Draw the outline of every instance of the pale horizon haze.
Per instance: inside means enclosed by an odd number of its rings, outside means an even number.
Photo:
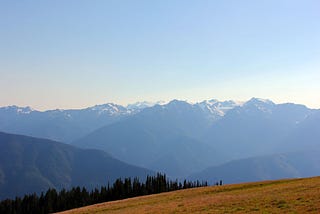
[[[0,4],[0,106],[16,105],[21,106],[30,106],[38,110],[80,108],[111,102],[124,105],[141,101],[153,101],[178,99],[196,102],[209,99],[246,101],[253,97],[269,99],[277,103],[291,102],[305,105],[311,108],[320,108],[320,0],[275,0],[263,1],[245,0],[241,1],[233,0],[228,1],[222,0],[211,1],[171,0],[156,1],[144,0],[93,0],[89,1],[77,0],[57,0],[53,1],[43,0],[18,1],[2,0]]]

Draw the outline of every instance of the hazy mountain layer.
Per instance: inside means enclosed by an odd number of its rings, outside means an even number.
[[[303,105],[289,104],[276,104],[269,100],[253,98],[247,102],[241,103],[230,101],[220,102],[216,100],[211,100],[193,104],[182,101],[174,100],[167,104],[155,105],[146,102],[124,107],[113,104],[107,104],[81,110],[50,111],[39,113],[27,108],[0,108],[0,127],[10,127],[19,132],[43,136],[51,136],[51,139],[75,139],[72,144],[87,148],[92,148],[106,151],[116,158],[129,163],[159,171],[166,172],[169,176],[184,177],[197,171],[233,160],[257,156],[261,156],[299,151],[311,148],[319,148],[320,130],[320,111],[309,109]],[[40,114],[40,117],[31,116]],[[29,118],[39,118],[34,120]]]
[[[111,124],[134,115],[144,109],[159,104],[164,105],[164,102],[158,102],[154,103],[150,102],[136,102],[125,107],[117,104],[109,103],[101,105],[98,105],[84,109],[74,110],[76,109],[66,110],[51,110],[43,112],[31,109],[30,107],[19,107],[15,106],[1,107],[0,110],[0,131],[50,139],[68,143],[80,138],[103,126]],[[231,101],[223,102],[219,102],[215,100],[211,100],[194,105],[199,106],[204,113],[205,111],[209,120],[218,120],[227,111],[237,105],[236,103]]]
[[[129,111],[125,108],[121,106],[113,104],[106,104],[104,105],[100,105],[85,109],[77,110],[53,110],[42,112],[30,109],[31,108],[22,108],[14,106],[0,108],[0,129],[1,131],[43,138],[64,142],[70,142],[87,134],[88,134],[96,129],[105,125],[110,124],[136,112],[132,111]]]
[[[189,176],[189,179],[193,179],[206,180],[212,184],[221,180],[225,183],[234,183],[276,179],[305,177],[316,176],[320,175],[320,150],[315,151],[307,151],[292,153],[274,155],[268,156],[248,158],[246,159],[235,160],[221,165],[208,168],[198,173]]]
[[[167,173],[172,176],[185,176],[193,171],[204,168],[210,164],[210,160],[214,159],[219,160],[219,155],[209,146],[202,142],[200,142],[194,137],[199,135],[211,125],[210,120],[202,110],[198,106],[194,106],[182,101],[173,101],[163,107],[159,105],[145,109],[139,113],[125,120],[106,126],[95,131],[81,140],[74,142],[74,145],[79,145],[84,147],[101,149],[107,151],[111,151],[112,155],[124,161]]]
[[[46,191],[49,187],[58,189],[65,188],[69,188],[73,186],[85,186],[89,188],[98,187],[102,185],[107,185],[108,182],[113,182],[116,178],[123,177],[130,177],[137,176],[144,179],[147,174],[154,174],[151,171],[124,163],[112,157],[105,152],[94,150],[87,150],[76,148],[72,146],[44,139],[35,138],[19,135],[8,134],[0,132],[0,199],[7,197],[13,197],[27,193]]]
[[[253,156],[270,154],[291,151],[298,151],[304,148],[305,141],[301,141],[297,143],[297,147],[293,148],[293,142],[287,142],[298,130],[302,131],[301,136],[307,136],[312,129],[305,129],[303,130],[301,125],[309,118],[313,118],[313,116],[317,110],[312,110],[302,105],[290,104],[279,104],[277,105],[270,101],[266,100],[256,99],[254,98],[242,105],[231,110],[221,119],[212,125],[207,131],[202,140],[215,147],[220,152],[226,155],[229,160]],[[317,139],[313,133],[310,137],[311,138]],[[320,119],[313,122],[320,124]]]
[[[130,118],[106,126],[95,131],[83,138],[73,143],[87,148],[95,148],[107,151],[119,159],[155,170],[164,171],[173,176],[183,177],[190,173],[201,170],[208,166],[220,164],[231,160],[255,156],[268,155],[283,152],[301,151],[307,145],[312,144],[316,147],[319,143],[316,138],[320,120],[315,117],[318,111],[309,109],[303,105],[289,104],[275,104],[271,101],[254,98],[240,106],[233,102],[229,103],[218,103],[213,100],[192,105],[186,102],[174,100],[166,105],[158,105],[143,110]],[[308,135],[308,143],[297,137],[292,139],[296,135],[303,136]],[[309,128],[302,128],[305,126],[312,126]],[[208,111],[209,106],[212,111]]]

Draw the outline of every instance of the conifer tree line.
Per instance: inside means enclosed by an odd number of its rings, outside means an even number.
[[[30,213],[37,214],[57,212],[71,209],[94,204],[104,202],[122,199],[139,196],[171,191],[189,188],[208,186],[207,182],[200,182],[198,181],[192,182],[184,180],[182,183],[177,181],[168,180],[165,174],[158,173],[154,176],[147,176],[145,182],[140,182],[138,178],[130,179],[132,178],[125,178],[124,180],[120,178],[115,181],[112,185],[104,186],[98,189],[96,187],[94,190],[88,191],[83,187],[75,187],[67,191],[68,190],[63,189],[59,192],[54,189],[50,189],[45,193],[41,193],[41,195],[33,194],[26,195],[22,198],[18,197],[14,199],[7,199],[0,202],[0,213],[3,214],[8,213],[12,214],[25,213]]]

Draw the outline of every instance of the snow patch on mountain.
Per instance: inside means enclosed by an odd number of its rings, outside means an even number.
[[[232,100],[227,101],[219,102],[221,101],[214,99],[210,99],[212,100],[206,100],[202,102],[195,104],[197,105],[204,111],[208,112],[213,118],[222,117],[230,110],[236,107],[241,105],[243,103],[239,102],[231,101]]]
[[[141,101],[143,102],[138,102],[131,104],[129,104],[125,107],[129,110],[141,110],[145,108],[152,107],[156,105],[163,105],[168,104],[164,101],[151,102],[147,101]]]
[[[105,103],[107,104],[96,105],[92,107],[87,108],[87,110],[97,112],[98,115],[102,115],[105,114],[114,116],[117,115],[126,114],[128,113],[126,108],[120,105],[115,104],[111,103]]]
[[[249,111],[253,109],[256,110],[256,109],[262,112],[268,113],[271,114],[274,106],[276,106],[276,104],[271,101],[272,100],[257,98],[253,98],[248,101],[244,103],[243,107],[247,107],[245,108],[248,112]]]
[[[13,106],[1,107],[5,110],[10,112],[14,112],[18,114],[29,114],[34,111],[35,111],[35,110],[28,106],[26,107],[19,107],[15,105],[11,105]]]

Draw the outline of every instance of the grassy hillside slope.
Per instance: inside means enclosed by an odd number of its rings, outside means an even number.
[[[313,177],[315,178],[295,179],[268,181],[220,186],[205,187],[172,192],[140,197],[94,205],[63,212],[64,214],[83,213],[249,213],[316,213],[320,213],[320,177]]]

